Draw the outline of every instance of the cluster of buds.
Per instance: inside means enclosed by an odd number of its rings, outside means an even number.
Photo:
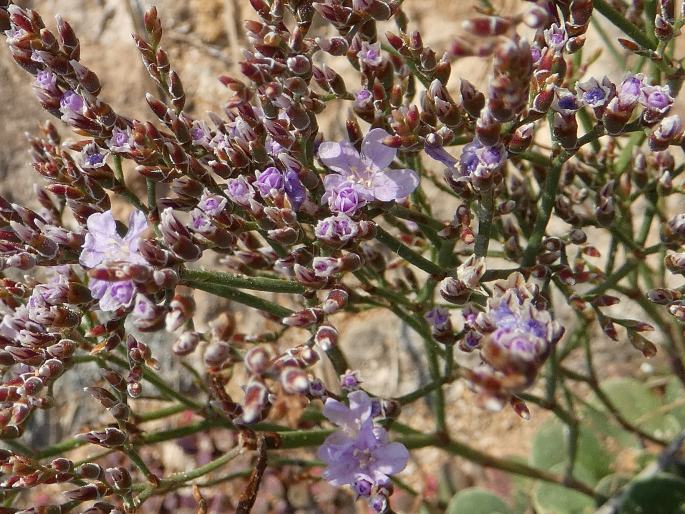
[[[469,371],[468,377],[475,390],[482,394],[485,404],[489,408],[498,410],[515,395],[531,385],[554,346],[564,333],[564,328],[552,319],[551,313],[546,309],[545,300],[540,294],[537,286],[525,280],[521,273],[514,273],[505,281],[498,281],[493,286],[493,296],[488,300],[487,309],[481,313],[470,306],[465,309],[464,315],[468,329],[461,348],[468,351],[478,350],[483,361],[481,365]]]

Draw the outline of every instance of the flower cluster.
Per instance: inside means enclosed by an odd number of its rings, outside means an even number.
[[[45,511],[66,512],[89,500],[87,514],[127,512],[249,452],[251,470],[227,470],[228,476],[248,477],[243,493],[234,495],[225,511],[250,512],[263,483],[271,479],[311,486],[313,503],[321,491],[304,479],[299,460],[268,458],[269,451],[317,446],[325,480],[334,487],[350,486],[349,502],[363,498],[375,513],[391,513],[402,497],[390,480],[408,464],[408,446],[436,446],[484,465],[519,471],[593,495],[593,490],[579,480],[492,458],[458,440],[448,424],[446,393],[459,379],[468,382],[478,402],[495,411],[508,403],[525,418],[531,415],[522,398],[563,415],[566,423],[577,429],[572,393],[558,399],[571,380],[597,386],[589,335],[583,348],[589,370],[574,372],[560,362],[582,346],[577,341],[594,330],[652,357],[658,346],[644,334],[658,327],[673,375],[685,383],[685,353],[679,333],[643,295],[685,323],[683,288],[668,284],[666,272],[685,275],[685,215],[672,216],[668,195],[683,194],[676,151],[685,147],[683,121],[671,112],[685,75],[674,41],[685,20],[670,1],[611,3],[583,0],[525,2],[519,11],[500,14],[491,6],[463,23],[469,37],[456,36],[442,49],[431,48],[411,26],[400,0],[250,0],[256,19],[244,23],[247,42],[235,76],[221,75],[227,94],[220,108],[203,119],[194,113],[182,81],[162,43],[163,27],[155,7],[147,11],[133,40],[157,93],[145,96],[151,114],[140,118],[123,116],[101,98],[101,79],[81,61],[81,42],[64,18],[51,31],[36,11],[0,0],[0,27],[13,60],[31,75],[33,93],[45,111],[79,138],[64,140],[50,121],[30,141],[32,165],[41,179],[32,209],[0,197],[0,440],[21,438],[34,412],[55,406],[68,382],[59,379],[84,365],[97,366],[101,375],[83,374],[86,392],[109,418],[96,420],[73,439],[23,454],[22,443],[0,452],[0,493],[51,484],[74,486]],[[406,395],[372,397],[363,390],[342,336],[349,315],[386,310],[423,341],[424,357],[410,356],[414,366],[426,365],[426,380]],[[588,77],[589,56],[581,53],[595,9],[629,35],[618,42],[632,56],[628,73],[611,77]],[[180,436],[179,447],[220,428],[225,443],[190,471],[163,477],[146,445]],[[483,59],[487,81],[482,87],[453,74],[453,63],[467,56]],[[436,427],[408,426],[397,420],[403,409],[424,413],[414,402],[428,396]],[[109,450],[77,465],[71,458],[40,459],[91,443]],[[178,387],[159,372],[160,364],[184,368],[192,378]],[[534,383],[546,361],[552,360],[547,398],[536,397]],[[620,302],[641,310],[654,323],[620,317],[612,307]],[[560,352],[554,351],[566,331],[560,320],[576,335]],[[428,492],[422,498],[428,511],[444,509]],[[159,411],[148,411],[151,397],[170,402]],[[142,424],[153,419],[166,426],[159,432]],[[618,424],[645,437],[621,417]],[[380,32],[391,18],[397,29]],[[330,384],[328,368],[342,379]],[[337,427],[329,436],[326,419]]]
[[[329,397],[325,402],[323,414],[340,429],[330,435],[318,451],[318,457],[327,464],[323,477],[335,486],[351,485],[358,496],[367,498],[372,510],[379,513],[385,512],[388,504],[387,498],[392,492],[392,484],[388,477],[403,470],[407,463],[409,456],[407,449],[401,444],[389,442],[386,430],[378,426],[374,426],[372,401],[364,391],[358,390],[348,394],[349,406]]]
[[[498,281],[493,286],[493,297],[488,300],[487,311],[479,312],[466,308],[464,315],[468,327],[463,346],[466,351],[478,350],[483,362],[480,366],[469,371],[468,375],[472,384],[483,393],[489,408],[498,409],[515,394],[524,390],[533,383],[539,370],[548,357],[553,347],[562,337],[565,329],[552,319],[550,312],[544,308],[544,299],[540,297],[538,287],[526,281],[520,273],[514,273],[505,281]]]

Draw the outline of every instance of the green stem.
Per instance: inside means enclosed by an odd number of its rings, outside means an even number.
[[[192,283],[202,282],[211,285],[217,285],[270,292],[303,294],[305,291],[305,287],[297,282],[271,278],[235,275],[222,272],[199,270],[185,269],[180,271],[180,278],[182,282],[186,282],[192,286]]]
[[[279,318],[283,318],[293,314],[291,310],[269,301],[240,291],[231,287],[199,281],[186,280],[186,284],[209,293],[216,295],[271,314]]]
[[[446,271],[436,264],[425,258],[404,244],[379,226],[377,226],[376,239],[395,253],[412,264],[429,274],[439,277],[445,277]]]
[[[492,230],[494,203],[494,195],[492,189],[482,192],[481,198],[481,202],[478,207],[478,216],[479,220],[478,231],[474,247],[474,252],[477,257],[486,257]]]
[[[628,20],[618,11],[605,0],[593,0],[594,9],[600,13],[619,29],[641,46],[652,50],[656,50],[657,46],[656,42],[647,36],[643,31]]]

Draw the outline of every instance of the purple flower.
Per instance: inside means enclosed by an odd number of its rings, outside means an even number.
[[[582,103],[593,109],[598,117],[601,117],[602,108],[606,106],[616,87],[611,82],[606,76],[600,82],[593,77],[583,82],[576,82],[576,88],[577,96]]]
[[[554,99],[551,105],[552,110],[558,112],[564,116],[570,116],[580,109],[582,105],[577,96],[567,89],[563,88],[556,88]]]
[[[328,436],[316,455],[327,464],[323,477],[334,486],[353,485],[359,477],[364,477],[374,484],[386,480],[388,476],[400,472],[406,465],[409,455],[407,449],[400,443],[392,443],[388,441],[388,433],[381,427],[375,427],[371,418],[372,401],[364,391],[354,391],[348,396],[349,407],[338,401],[331,398],[327,399],[324,408],[324,415],[341,429]]]
[[[205,121],[201,121],[195,120],[192,124],[190,131],[191,140],[193,144],[205,147],[209,147],[211,139],[211,132],[208,125]]]
[[[362,142],[362,150],[361,154],[348,142],[325,142],[320,145],[318,152],[319,158],[323,164],[335,172],[324,177],[324,184],[326,192],[322,197],[322,201],[326,202],[334,189],[347,185],[354,187],[360,199],[364,201],[390,201],[406,197],[415,190],[419,183],[419,178],[415,171],[408,169],[387,169],[394,160],[397,150],[383,144],[383,140],[390,135],[383,129],[378,128],[370,130]]]
[[[227,184],[227,188],[225,191],[230,200],[239,205],[245,207],[249,207],[254,197],[254,190],[251,184],[248,183],[245,177],[241,175],[235,178],[228,179]]]
[[[550,352],[552,347],[563,336],[564,328],[554,321],[548,311],[538,308],[535,302],[535,298],[538,292],[537,286],[527,283],[520,273],[513,273],[507,281],[499,281],[493,286],[494,295],[488,302],[487,312],[480,312],[475,319],[467,319],[467,323],[473,331],[471,338],[473,343],[479,345],[484,364],[474,372],[471,378],[472,382],[486,384],[484,392],[491,397],[488,404],[492,407],[501,407],[510,395],[525,389],[532,384]],[[493,384],[500,383],[499,391]]]
[[[341,186],[333,189],[329,192],[328,203],[329,207],[332,212],[337,212],[346,214],[350,216],[354,215],[358,209],[362,208],[367,203],[360,196],[357,190],[352,184],[345,183]]]
[[[48,92],[53,93],[57,92],[57,76],[53,73],[49,71],[45,70],[40,72],[36,75],[35,81],[35,85],[39,88],[43,90]]]
[[[359,389],[362,382],[359,376],[357,371],[348,370],[345,374],[341,375],[340,380],[340,384],[342,389],[346,391],[353,391]]]
[[[101,167],[105,165],[108,152],[102,149],[93,142],[84,147],[79,156],[79,163],[82,168],[87,169],[93,169]]]
[[[190,214],[191,218],[191,226],[193,230],[199,233],[204,234],[210,234],[215,231],[215,227],[213,225],[211,220],[202,210],[198,209],[193,209]]]
[[[60,108],[63,114],[67,115],[72,113],[83,114],[85,106],[85,103],[82,97],[73,91],[69,90],[63,94],[60,103]]]
[[[146,216],[140,211],[134,209],[129,218],[129,228],[127,234],[123,238],[117,233],[116,224],[111,212],[95,213],[89,216],[87,222],[87,232],[79,260],[80,264],[86,268],[93,268],[98,266],[118,263],[141,264],[148,264],[139,252],[139,246],[142,234],[147,228]],[[91,279],[89,285],[93,297],[100,300],[100,308],[104,311],[116,310],[121,307],[129,307],[135,294],[135,288],[131,280],[113,282]]]
[[[359,91],[355,94],[355,98],[353,106],[357,109],[366,109],[373,106],[373,95],[371,91],[365,88]]]
[[[282,172],[276,167],[268,167],[257,175],[257,179],[254,183],[254,185],[259,191],[262,197],[265,198],[272,196],[274,192],[279,192],[284,190],[284,177]]]
[[[643,86],[640,96],[639,102],[644,106],[645,110],[643,115],[646,122],[651,124],[659,121],[669,112],[674,100],[670,94],[670,90],[669,86],[663,86],[657,85],[655,86]]]
[[[130,127],[123,130],[115,126],[112,131],[112,136],[107,143],[107,145],[111,151],[123,153],[130,152],[133,147],[133,140]]]
[[[315,235],[317,238],[332,244],[343,244],[353,239],[358,234],[359,228],[357,223],[344,213],[339,214],[319,220],[315,228]]]
[[[476,137],[474,140],[463,147],[458,166],[454,178],[456,182],[465,180],[480,181],[484,183],[494,174],[503,168],[508,158],[508,153],[503,144],[499,143],[492,146],[484,146]]]
[[[364,41],[361,45],[361,49],[358,53],[358,57],[362,63],[367,65],[372,68],[377,67],[383,62],[383,57],[381,51],[381,47],[380,43],[369,44],[368,42]]]
[[[424,150],[428,156],[435,160],[440,162],[448,168],[454,169],[459,161],[454,157],[446,151],[442,145],[434,144],[430,144],[427,140],[424,146]]]
[[[558,53],[562,52],[568,40],[568,37],[564,28],[559,25],[555,23],[551,27],[543,31],[545,41],[548,47],[554,51]]]
[[[217,216],[221,214],[226,206],[227,200],[223,197],[211,193],[207,190],[204,190],[197,207],[210,216]]]
[[[636,75],[628,75],[621,83],[617,92],[617,99],[620,109],[625,111],[632,110],[637,104],[642,94],[642,89],[644,85],[644,77],[641,73]]]
[[[338,259],[333,257],[318,256],[313,259],[312,263],[312,267],[316,276],[319,277],[327,278],[336,273],[340,270],[340,264]]]
[[[440,331],[445,330],[451,324],[450,320],[449,311],[445,308],[439,307],[435,307],[426,313],[424,317],[428,322],[434,330]]]
[[[304,202],[307,196],[306,190],[299,177],[297,171],[290,169],[285,173],[285,178],[284,189],[294,211],[298,211]]]

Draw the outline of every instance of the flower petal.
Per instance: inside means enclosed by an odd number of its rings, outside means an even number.
[[[87,226],[88,232],[94,235],[99,235],[110,236],[118,238],[116,230],[116,223],[110,210],[102,213],[95,213],[90,215],[87,220]]]
[[[318,149],[318,156],[322,163],[329,168],[345,176],[349,175],[352,168],[363,169],[364,165],[358,152],[349,142],[344,141],[339,143],[335,142],[325,142],[320,145]]]
[[[397,150],[381,143],[387,137],[391,135],[382,128],[376,128],[369,131],[362,142],[362,155],[372,161],[378,168],[383,169],[387,168],[393,161],[396,155]]]
[[[342,403],[332,398],[328,398],[324,405],[323,413],[325,417],[338,426],[345,428],[354,424],[354,416],[349,407]]]
[[[408,169],[391,169],[386,172],[386,175],[395,183],[396,187],[395,199],[407,197],[419,186],[419,176],[414,170]]]
[[[398,197],[397,193],[398,189],[397,185],[386,173],[379,171],[374,175],[373,180],[372,191],[375,199],[386,202],[394,200]]]
[[[383,445],[374,450],[373,454],[375,459],[374,472],[386,475],[390,475],[395,474],[403,470],[406,466],[409,457],[409,453],[407,449],[403,444],[395,442]]]

